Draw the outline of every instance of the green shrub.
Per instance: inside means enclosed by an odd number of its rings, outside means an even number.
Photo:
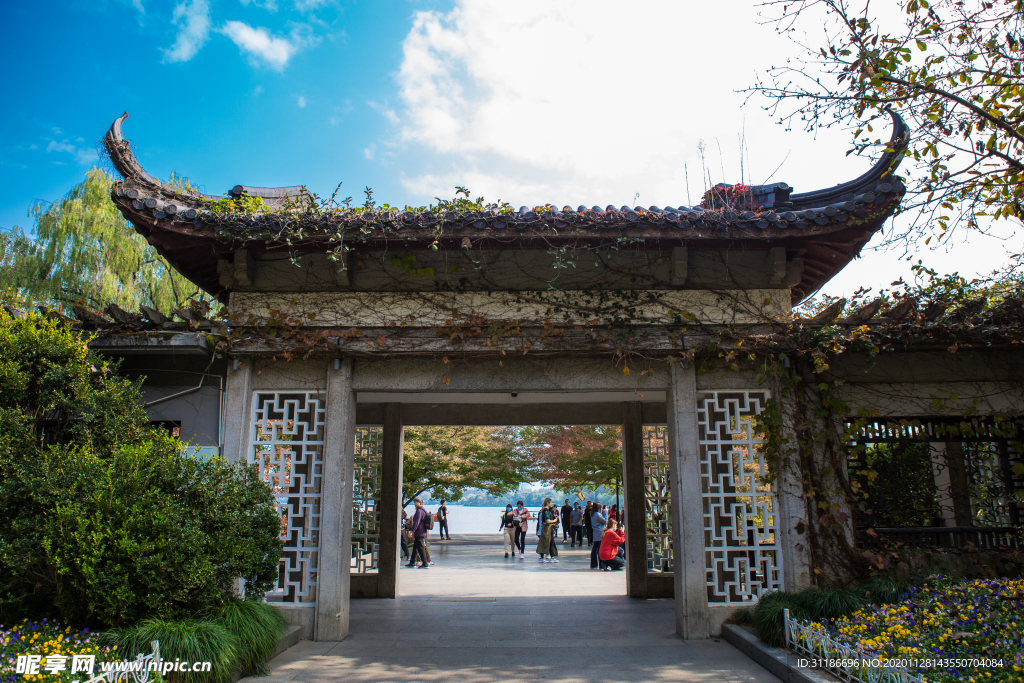
[[[126,626],[149,618],[180,619],[231,601],[234,578],[243,577],[254,594],[268,590],[276,579],[281,548],[280,525],[271,491],[253,469],[231,465],[221,458],[197,459],[183,455],[180,441],[151,429],[135,385],[116,377],[111,367],[87,348],[81,334],[33,316],[23,321],[0,312],[0,471],[4,472],[0,503],[6,517],[0,528],[0,623],[12,623],[23,618],[58,617],[76,627]]]

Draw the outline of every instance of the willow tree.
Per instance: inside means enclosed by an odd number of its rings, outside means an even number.
[[[110,199],[112,176],[95,167],[86,173],[86,179],[58,201],[51,203],[38,202],[28,212],[35,225],[30,233],[17,228],[0,234],[0,292],[23,304],[40,303],[66,310],[78,301],[97,311],[113,303],[126,310],[137,310],[140,303],[168,313],[191,298],[202,298],[201,291],[172,268],[123,217]]]
[[[850,127],[854,151],[881,150],[887,145],[873,135],[877,119],[888,119],[889,111],[898,113],[910,124],[909,154],[916,163],[909,186],[912,192],[902,209],[918,217],[900,237],[916,237],[927,231],[926,241],[947,236],[956,225],[984,229],[992,220],[1020,221],[1024,213],[1024,68],[1024,0],[904,0],[898,3],[871,3],[866,0],[773,0],[763,5],[781,33],[795,38],[804,55],[769,71],[769,79],[750,89],[769,97],[768,109],[784,124],[814,128],[839,124]]]

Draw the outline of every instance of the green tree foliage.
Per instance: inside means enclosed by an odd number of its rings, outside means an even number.
[[[770,71],[771,81],[753,87],[771,100],[770,110],[786,125],[801,121],[808,129],[840,123],[852,127],[856,151],[885,146],[871,135],[879,117],[887,119],[887,110],[897,111],[911,126],[910,154],[917,163],[916,200],[902,209],[924,208],[923,218],[943,236],[959,222],[976,228],[983,217],[1020,219],[1024,210],[1024,110],[1021,103],[1024,74],[1021,67],[1024,1],[1018,0],[905,0],[899,3],[852,3],[847,0],[779,0],[766,3],[770,10],[779,10],[773,18],[782,34],[801,37],[800,28],[812,29],[819,38],[797,44],[805,50],[804,57]]]
[[[614,426],[558,426],[554,427],[530,428],[522,436],[533,444],[530,451],[540,466],[543,480],[562,490],[591,489],[600,485],[612,486],[622,478],[622,460],[620,427]]]
[[[869,499],[872,525],[879,527],[933,527],[940,516],[935,480],[931,458],[931,446],[927,443],[887,444],[869,444],[865,452],[865,461],[867,468]]]
[[[517,446],[513,430],[485,427],[419,427],[405,429],[403,477],[403,504],[427,490],[434,500],[458,501],[467,488],[480,488],[493,495],[501,495],[517,490],[520,483],[536,479],[536,470],[530,452]]]
[[[110,199],[112,176],[94,167],[83,181],[56,203],[36,203],[29,213],[34,222],[34,231],[26,232],[18,228],[0,234],[0,289],[22,304],[39,303],[67,310],[79,300],[92,310],[102,310],[109,302],[134,312],[142,303],[168,314],[191,298],[203,298],[202,292],[171,267],[122,216]]]
[[[233,579],[244,576],[253,595],[269,589],[277,575],[280,524],[271,491],[251,469],[231,465],[219,458],[200,460],[183,455],[180,442],[150,428],[136,385],[116,376],[116,368],[88,349],[79,332],[32,314],[23,320],[0,313],[0,468],[4,473],[0,504],[5,511],[5,523],[0,526],[0,621],[7,623],[22,617],[59,616],[76,625],[121,625],[152,617],[171,618],[186,616],[230,600]]]

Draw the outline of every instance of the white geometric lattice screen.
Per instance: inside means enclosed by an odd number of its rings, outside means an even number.
[[[673,572],[673,547],[669,472],[670,466],[666,426],[644,426],[642,431],[643,439],[644,492],[647,565],[648,573]]]
[[[253,396],[247,462],[258,465],[263,479],[270,484],[274,492],[281,521],[281,538],[284,544],[276,587],[266,596],[269,601],[293,604],[309,604],[315,602],[317,578],[317,557],[319,542],[321,481],[323,472],[323,451],[326,414],[326,396],[318,392],[298,391],[256,391]]]
[[[763,409],[770,394],[765,391],[698,392],[697,401],[708,599],[710,604],[753,602],[763,591],[782,587],[781,554],[779,547],[777,505],[771,485],[761,481],[765,471],[762,436],[756,423],[756,417]]]
[[[352,555],[351,562],[351,573],[376,573],[379,569],[380,513],[378,506],[381,496],[382,440],[383,431],[382,427],[364,426],[356,426],[356,434],[353,493]]]

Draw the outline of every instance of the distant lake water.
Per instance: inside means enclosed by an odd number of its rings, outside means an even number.
[[[500,527],[501,517],[505,510],[504,506],[467,506],[448,504],[449,532],[453,534],[465,533],[482,534],[492,533],[497,537],[501,535]],[[428,502],[425,506],[431,513],[436,513],[440,503]],[[532,516],[536,516],[537,509],[526,506]],[[407,506],[406,511],[411,515],[415,506]],[[530,521],[530,532],[534,530],[535,520]]]

